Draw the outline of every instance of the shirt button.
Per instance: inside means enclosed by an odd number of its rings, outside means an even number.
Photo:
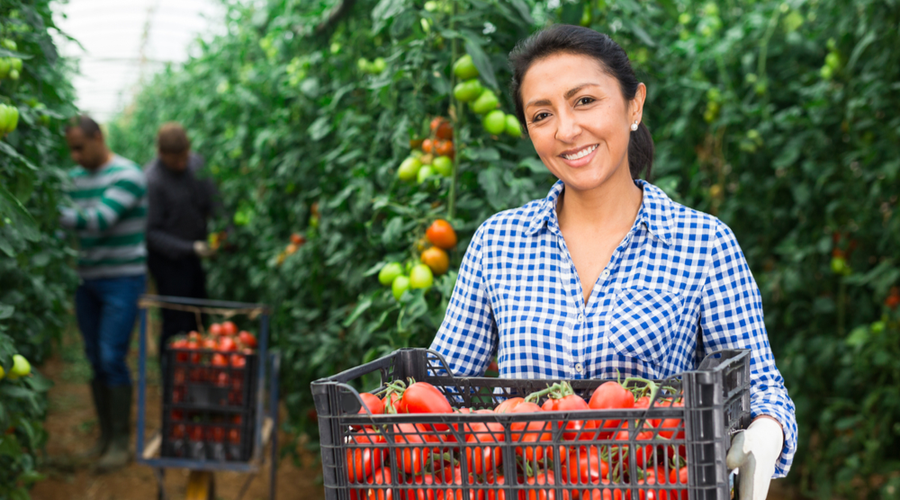
[[[584,322],[584,316],[583,314],[579,314],[577,318],[577,319],[579,323]]]
[[[603,279],[604,278],[607,278],[609,276],[610,272],[608,270],[604,270],[602,274]]]
[[[576,372],[581,373],[583,373],[583,366],[581,363],[577,363],[575,366],[575,368]]]

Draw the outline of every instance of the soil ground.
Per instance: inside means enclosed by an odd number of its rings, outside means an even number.
[[[64,335],[62,343],[55,351],[55,355],[38,369],[55,383],[49,394],[49,408],[45,425],[49,436],[44,463],[40,471],[47,477],[35,485],[31,492],[32,500],[157,500],[157,482],[152,468],[132,462],[126,467],[116,472],[102,475],[92,472],[90,463],[74,458],[76,454],[91,446],[99,432],[88,385],[90,378],[90,368],[81,348],[81,340],[76,330],[72,329]],[[279,461],[277,471],[277,500],[294,499],[314,500],[325,498],[320,477],[320,465],[315,454],[301,448],[299,466],[288,456]],[[149,437],[160,426],[160,386],[158,382],[158,365],[151,360],[148,364],[147,421],[145,428]],[[215,473],[216,497],[224,500],[235,498],[249,475],[229,472]],[[167,498],[178,500],[184,498],[189,471],[181,469],[166,469],[165,486]],[[266,465],[252,480],[243,498],[249,500],[268,499],[268,482],[270,466]],[[129,359],[135,381],[137,372],[137,346],[135,341]],[[279,436],[279,443],[289,443],[294,440],[283,432]],[[132,413],[132,430],[136,422],[136,395]],[[135,437],[132,431],[131,448],[135,448]]]

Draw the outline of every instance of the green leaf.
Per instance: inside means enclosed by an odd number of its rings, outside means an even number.
[[[7,319],[11,317],[15,311],[15,307],[11,305],[0,303],[0,320]]]
[[[6,216],[13,220],[14,226],[25,239],[29,241],[39,241],[41,237],[37,227],[37,223],[20,201],[7,190],[5,186],[0,185],[0,216]]]
[[[359,302],[352,312],[343,323],[343,327],[348,327],[352,324],[363,314],[372,306],[373,302],[370,297],[366,297],[366,298]]]

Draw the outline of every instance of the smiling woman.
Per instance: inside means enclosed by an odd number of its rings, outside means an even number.
[[[546,198],[494,215],[478,228],[466,253],[446,314],[431,348],[444,355],[455,375],[481,375],[496,352],[501,377],[571,379],[634,377],[661,379],[695,368],[704,355],[724,349],[751,350],[751,413],[755,419],[728,457],[730,468],[741,467],[741,498],[765,499],[770,478],[786,475],[796,448],[796,417],[768,343],[759,291],[732,230],[715,217],[672,202],[659,188],[638,177],[652,166],[653,142],[642,120],[647,87],[637,81],[624,50],[607,36],[585,28],[557,24],[519,43],[510,57],[513,74],[511,87],[517,114],[545,167],[559,179]]]

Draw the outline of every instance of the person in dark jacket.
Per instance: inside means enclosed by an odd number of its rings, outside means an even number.
[[[159,130],[157,140],[158,156],[145,167],[148,187],[148,208],[147,231],[148,265],[159,295],[195,298],[206,298],[205,275],[200,258],[210,257],[214,252],[207,243],[207,221],[214,214],[217,191],[212,181],[198,175],[204,164],[203,157],[190,151],[190,142],[184,129],[178,123],[165,123]],[[196,314],[191,312],[162,309],[163,324],[159,351],[162,355],[167,340],[173,335],[198,329]]]

